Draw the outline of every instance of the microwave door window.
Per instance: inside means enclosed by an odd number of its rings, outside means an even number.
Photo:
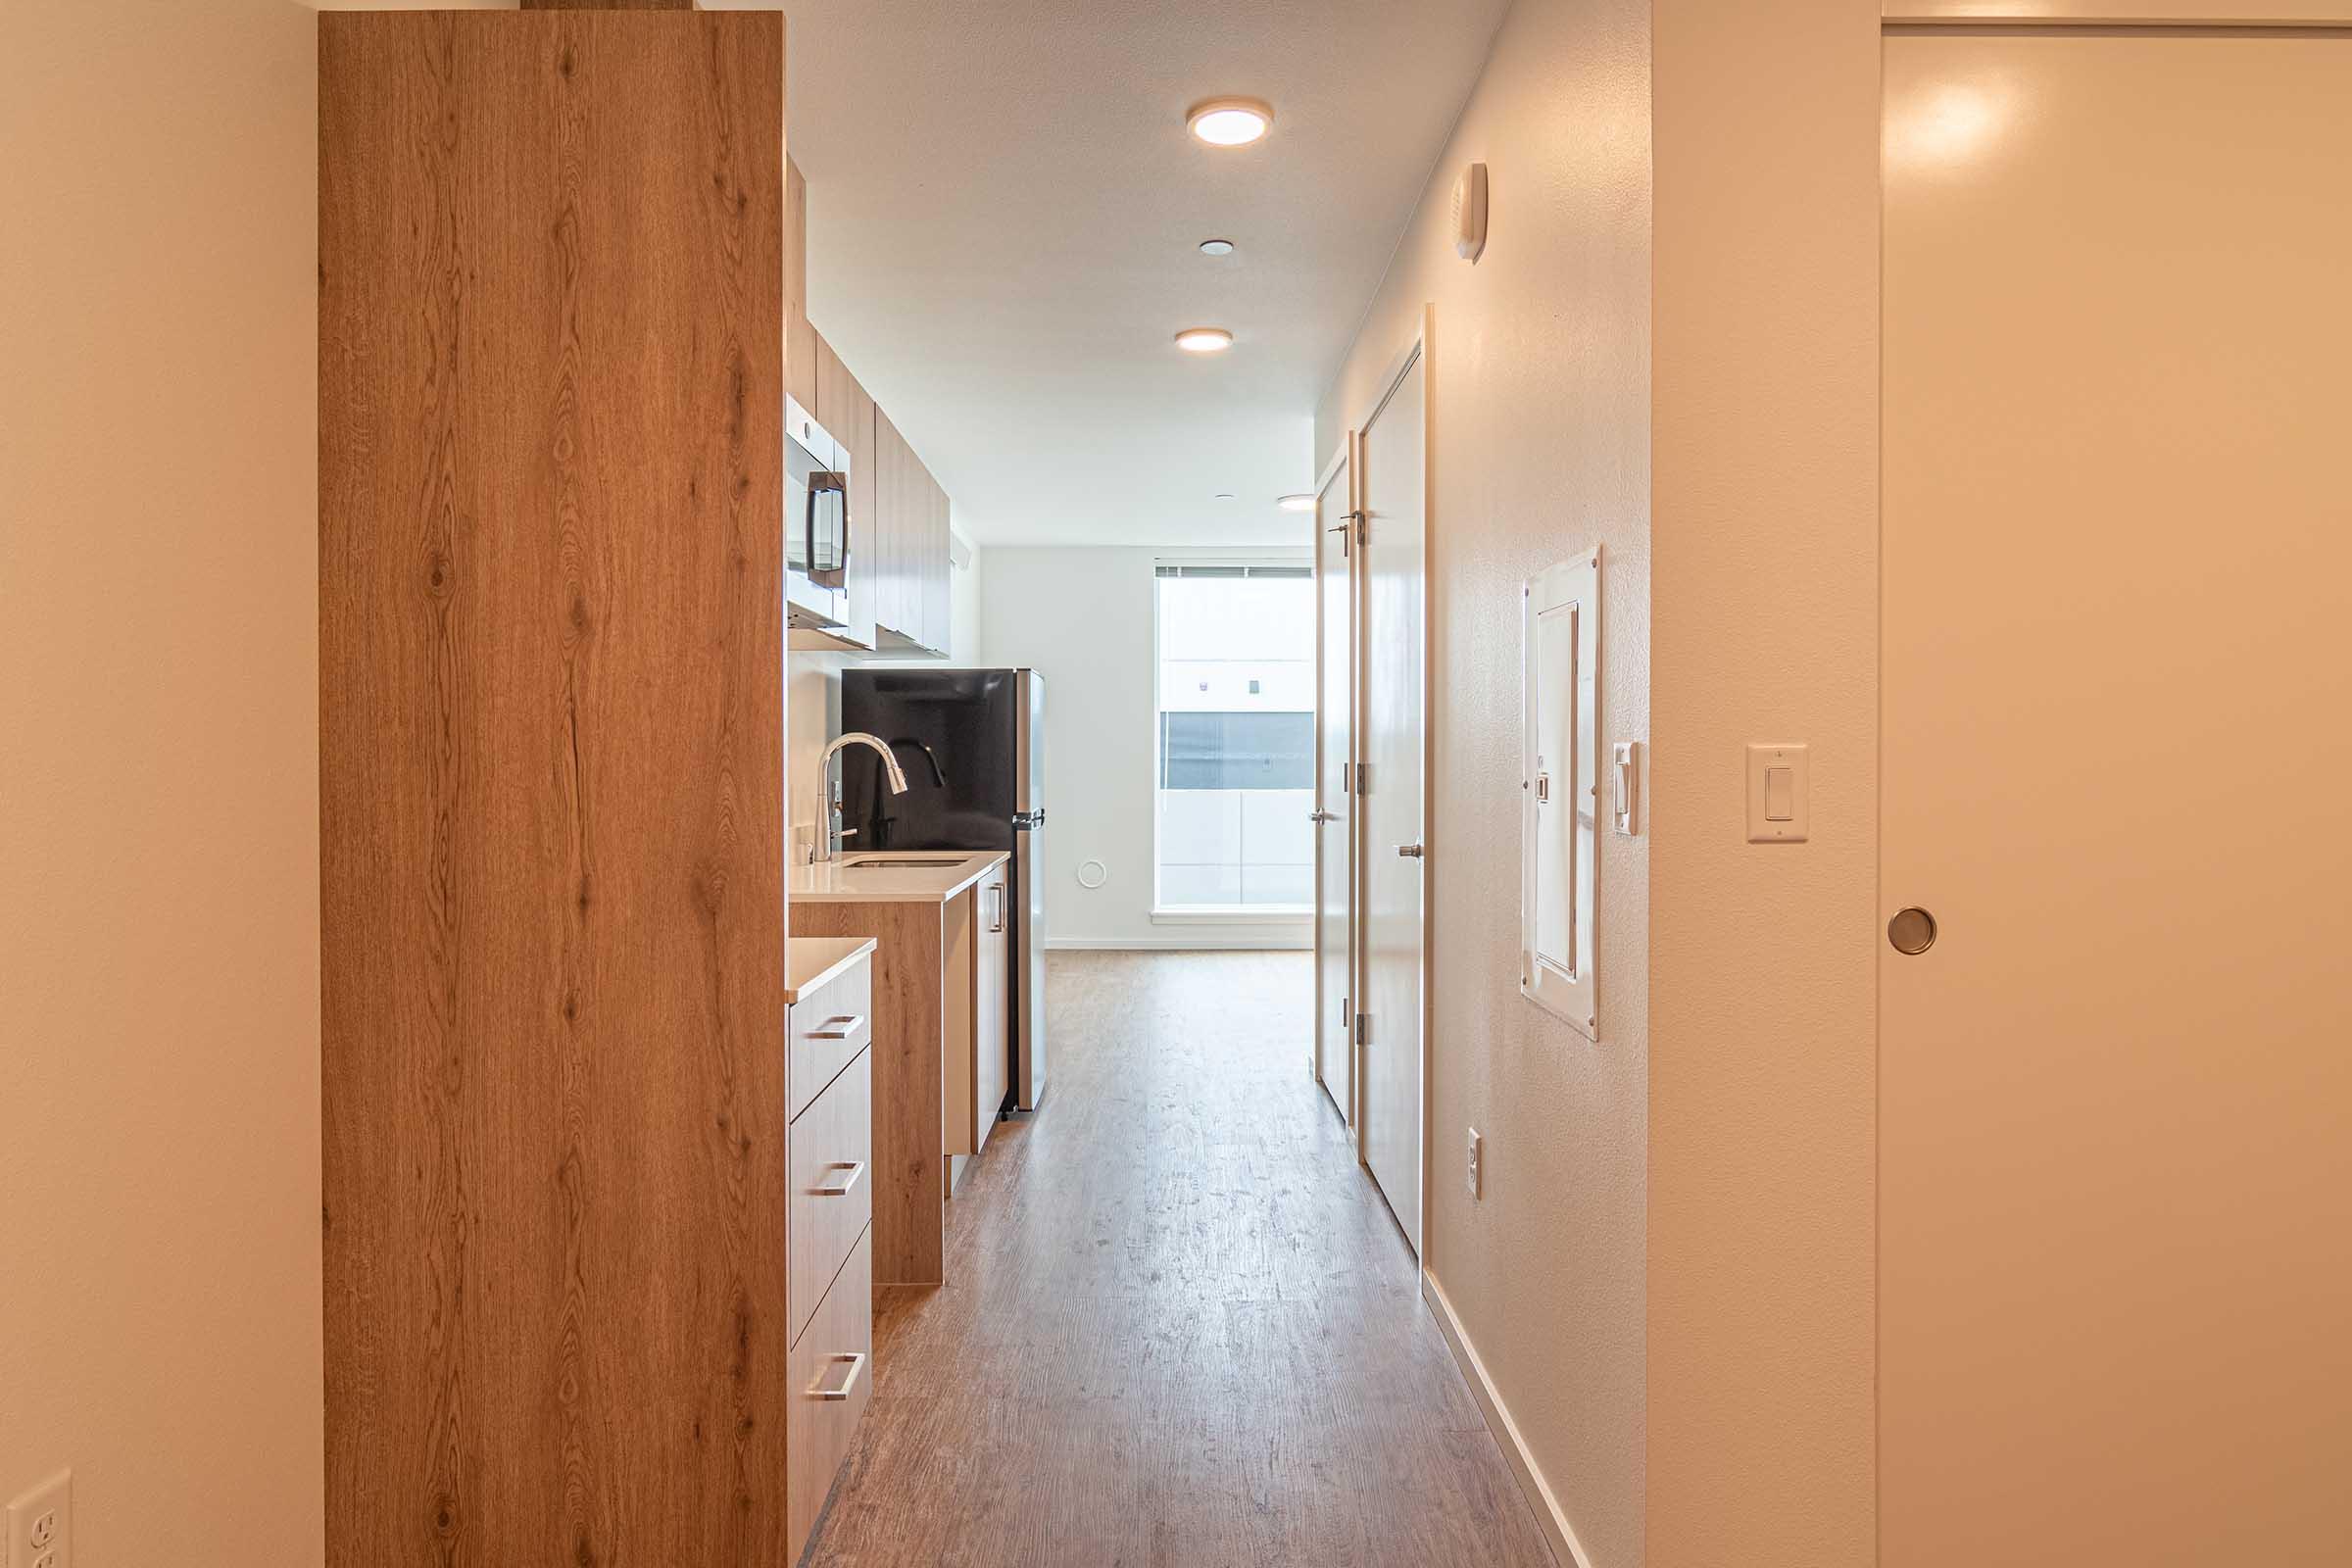
[[[813,579],[829,587],[845,586],[848,554],[845,475],[836,472],[821,471],[811,474],[808,486],[809,544],[809,574]]]
[[[812,460],[797,443],[787,441],[786,529],[787,566],[805,573],[811,568],[813,537],[812,491],[809,481],[815,469]]]

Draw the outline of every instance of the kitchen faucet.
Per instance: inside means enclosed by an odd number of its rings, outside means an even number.
[[[812,861],[827,862],[839,858],[845,840],[858,831],[843,827],[843,785],[835,770],[836,759],[845,748],[855,743],[872,748],[883,760],[888,787],[893,795],[906,793],[907,782],[890,745],[872,734],[850,731],[828,744],[820,758],[820,774],[824,781],[826,819],[824,829],[810,849]]]

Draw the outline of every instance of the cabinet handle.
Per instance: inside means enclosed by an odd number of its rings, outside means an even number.
[[[865,1162],[859,1161],[832,1162],[827,1169],[846,1170],[848,1174],[835,1183],[813,1187],[810,1191],[812,1196],[845,1196],[855,1187],[867,1168]]]
[[[840,1401],[849,1398],[865,1367],[867,1355],[862,1352],[844,1354],[837,1354],[827,1357],[829,1363],[848,1366],[837,1385],[827,1388],[822,1377],[806,1392],[808,1397],[826,1401]]]
[[[991,933],[1002,933],[1005,928],[1005,888],[1001,884],[991,885],[987,891],[996,895],[996,904],[993,921],[989,928]]]
[[[865,1027],[866,1019],[861,1015],[839,1015],[825,1019],[823,1023],[808,1031],[807,1038],[814,1040],[837,1041],[847,1040]]]

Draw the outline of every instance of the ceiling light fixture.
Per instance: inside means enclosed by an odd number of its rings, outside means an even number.
[[[1220,492],[1215,494],[1214,499],[1221,503],[1230,503],[1238,500],[1238,494],[1230,492]]]
[[[1199,246],[1200,252],[1211,257],[1222,257],[1232,254],[1236,248],[1231,240],[1220,238],[1212,238],[1201,241]]]
[[[1305,513],[1313,511],[1316,505],[1316,497],[1309,493],[1295,493],[1278,497],[1278,506],[1284,511],[1296,513]]]
[[[1233,341],[1233,334],[1225,328],[1204,326],[1186,329],[1175,334],[1175,343],[1181,349],[1191,353],[1201,354],[1221,352],[1229,348]]]
[[[1196,104],[1187,114],[1187,126],[1197,138],[1213,146],[1230,147],[1253,143],[1267,134],[1273,122],[1273,109],[1262,100],[1245,97],[1216,97]]]

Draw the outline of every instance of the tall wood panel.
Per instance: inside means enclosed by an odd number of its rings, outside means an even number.
[[[327,1561],[336,1567],[785,1561],[786,1339],[781,466],[784,325],[783,23],[772,12],[332,12],[319,17],[320,627]]]

